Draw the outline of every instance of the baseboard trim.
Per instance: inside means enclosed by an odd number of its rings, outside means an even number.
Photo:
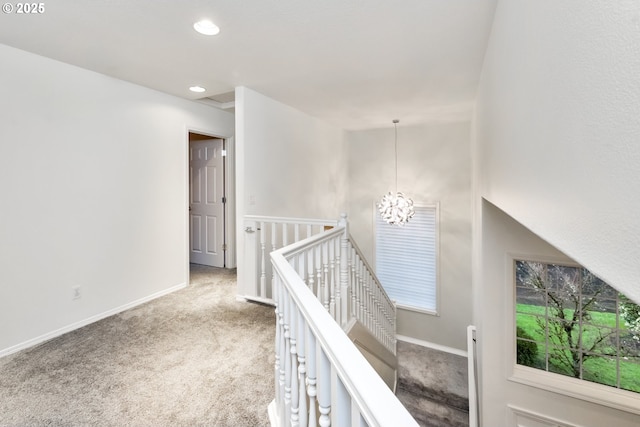
[[[397,340],[437,350],[445,352],[464,357],[468,357],[468,352],[463,350],[458,349],[430,342],[402,335],[397,335]]]
[[[236,300],[239,301],[257,302],[263,304],[274,306],[276,305],[274,300],[269,298],[265,298],[252,296],[248,296],[236,295]]]
[[[135,307],[150,301],[177,291],[186,287],[186,283],[181,283],[170,288],[163,290],[142,298],[126,304],[71,324],[10,347],[5,349],[0,350],[0,358],[4,357],[17,352],[39,344],[64,334],[88,325],[95,322]]]
[[[277,407],[275,399],[268,405],[268,413],[271,427],[276,427],[280,425],[280,420],[279,420]]]

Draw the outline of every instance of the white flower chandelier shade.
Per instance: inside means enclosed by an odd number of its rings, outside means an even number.
[[[402,226],[408,222],[408,220],[414,216],[415,212],[412,199],[405,197],[403,193],[399,192],[395,194],[389,192],[388,194],[384,195],[382,199],[378,204],[378,208],[382,218],[389,224]]]
[[[391,192],[385,194],[377,206],[382,218],[389,224],[402,226],[407,223],[409,219],[413,217],[415,213],[413,200],[407,197],[401,192],[397,192],[397,176],[398,172],[397,161],[397,124],[400,120],[393,120],[395,136],[395,144],[394,148],[395,156],[395,194]]]

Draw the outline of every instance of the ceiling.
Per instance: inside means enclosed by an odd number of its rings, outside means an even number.
[[[391,119],[399,118],[403,124],[461,120],[470,117],[497,0],[96,0],[56,0],[45,2],[45,12],[37,15],[0,14],[0,43],[28,51],[187,99],[210,97],[227,100],[235,86],[245,86],[345,129],[365,129],[391,126]],[[204,36],[193,31],[192,23],[203,18],[209,18],[222,29],[218,36]],[[207,91],[200,94],[191,93],[188,88],[194,85],[205,87]]]

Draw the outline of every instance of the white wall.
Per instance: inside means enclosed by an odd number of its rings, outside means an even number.
[[[185,284],[187,279],[187,129],[191,128],[226,136],[233,135],[234,115],[1,45],[0,46],[0,197],[2,205],[0,212],[0,354],[9,352],[135,302]],[[73,286],[81,286],[81,299],[72,301]]]
[[[248,294],[243,287],[249,285],[243,276],[244,233],[243,220],[244,215],[259,215],[327,219],[338,219],[340,214],[346,210],[347,184],[347,162],[344,132],[302,112],[245,87],[238,87],[236,91],[236,157],[237,177],[236,188],[238,263],[238,294],[243,295]]]
[[[640,133],[640,88],[636,78],[640,74],[639,33],[640,6],[637,2],[527,1],[501,0],[498,5],[481,79],[473,128],[474,178],[474,321],[479,328],[484,425],[507,425],[507,403],[517,403],[535,412],[551,414],[562,420],[586,426],[617,425],[624,426],[637,425],[638,417],[561,395],[516,385],[506,380],[512,361],[505,356],[504,334],[511,333],[500,326],[511,322],[511,313],[505,310],[505,286],[511,286],[511,278],[504,278],[504,261],[507,251],[544,252],[551,249],[537,235],[635,300],[640,302],[640,215],[640,145],[637,140]],[[481,202],[483,196],[507,214],[503,214]],[[509,215],[525,227],[516,225]]]
[[[507,404],[548,419],[548,422],[526,423],[517,425],[558,426],[550,420],[556,420],[568,425],[599,427],[604,426],[629,427],[640,425],[640,416],[547,391],[539,388],[509,380],[512,375],[515,360],[513,338],[515,333],[513,324],[514,308],[512,259],[526,256],[558,262],[573,262],[568,257],[544,241],[489,202],[482,202],[482,214],[481,227],[484,238],[481,245],[483,270],[480,279],[483,284],[482,291],[475,296],[477,305],[481,307],[481,327],[478,334],[478,344],[481,355],[482,399],[483,426],[515,426],[512,413]],[[611,391],[612,398],[621,403],[623,398],[616,394],[616,389],[601,386]]]
[[[453,123],[432,123],[419,126],[408,126],[398,125],[398,190],[403,192],[417,203],[440,202],[440,214],[439,317],[402,309],[398,311],[398,334],[461,350],[466,350],[466,328],[471,322],[471,185],[470,128],[469,122]],[[374,216],[378,214],[373,204],[387,192],[395,190],[394,146],[394,131],[391,122],[389,128],[366,131],[348,132],[349,160],[349,202],[350,232],[370,263],[374,266]]]
[[[640,198],[640,85],[637,77],[640,73],[640,30],[640,4],[636,1],[597,2],[544,0],[540,1],[499,1],[479,91],[477,122],[482,195],[539,235],[636,301],[640,301]]]

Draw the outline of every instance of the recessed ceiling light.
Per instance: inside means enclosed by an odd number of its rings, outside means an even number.
[[[199,93],[207,91],[206,90],[206,89],[200,86],[193,86],[189,88],[190,90],[190,91]]]
[[[198,32],[205,35],[216,35],[220,32],[220,28],[212,22],[208,20],[202,20],[197,22],[193,25],[194,29]]]

